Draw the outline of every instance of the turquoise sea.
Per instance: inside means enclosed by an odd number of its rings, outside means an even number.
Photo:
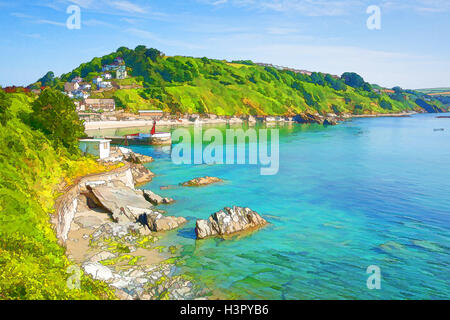
[[[331,127],[312,125],[284,125],[277,127],[280,131],[280,172],[273,176],[261,176],[258,165],[173,165],[168,150],[146,146],[132,147],[137,152],[153,156],[157,160],[147,166],[158,175],[146,187],[164,196],[173,197],[178,202],[163,208],[171,215],[188,217],[189,223],[181,229],[173,232],[162,240],[166,245],[178,243],[183,264],[180,271],[191,275],[199,282],[229,298],[254,299],[450,299],[450,119],[437,119],[435,114],[422,114],[404,118],[360,118]],[[213,239],[195,241],[195,219],[205,219],[223,207],[234,205],[249,207],[263,215],[271,225],[249,235],[229,240]],[[173,185],[205,175],[223,178],[226,183],[200,188],[177,188],[159,191],[161,186]],[[369,290],[365,284],[369,275],[365,271],[370,264],[381,268],[381,290]]]

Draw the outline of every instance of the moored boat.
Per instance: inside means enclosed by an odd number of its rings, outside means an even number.
[[[129,134],[122,136],[107,136],[103,138],[111,140],[111,144],[128,146],[129,145],[171,145],[172,141],[170,132],[156,132],[156,121],[155,121],[152,128],[151,133],[139,133]]]

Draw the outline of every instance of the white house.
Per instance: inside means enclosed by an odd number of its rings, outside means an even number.
[[[112,86],[111,82],[103,81],[98,83],[97,84],[98,88],[108,88],[112,87]]]
[[[83,139],[79,140],[80,145],[79,146],[80,150],[85,154],[90,154],[100,158],[101,159],[109,158],[110,156],[110,146],[111,140],[103,139]]]
[[[77,91],[73,91],[72,94],[74,98],[85,99],[89,98],[90,94],[84,91],[80,90],[75,90]]]
[[[109,80],[112,79],[112,75],[109,73],[104,73],[106,74],[102,74],[102,76],[105,80]]]
[[[86,91],[87,91],[91,90],[92,86],[88,83],[83,83],[80,85],[80,89]]]
[[[121,67],[117,69],[116,74],[116,78],[119,79],[126,79],[127,77],[127,72],[125,68],[126,67]]]
[[[102,82],[103,80],[103,78],[99,77],[97,77],[93,79],[93,83],[96,84],[98,84]]]

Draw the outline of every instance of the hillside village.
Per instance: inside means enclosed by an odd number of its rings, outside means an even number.
[[[170,57],[156,49],[139,46],[134,49],[123,47],[108,55],[97,57],[73,70],[56,78],[51,71],[25,89],[39,95],[45,88],[50,87],[60,91],[73,100],[79,114],[84,120],[89,121],[118,118],[151,118],[161,114],[178,116],[195,114],[234,117],[253,115],[259,117],[282,116],[290,117],[305,112],[322,114],[369,114],[398,113],[403,111],[432,112],[439,112],[449,107],[448,101],[419,92],[398,87],[388,88],[366,82],[361,76],[353,72],[346,72],[340,76],[332,74],[305,70],[264,63],[254,63],[249,60],[235,60],[231,61],[178,56]],[[157,113],[143,113],[144,110],[152,110]]]
[[[111,112],[115,110],[115,103],[114,99],[89,99],[89,98],[93,92],[100,92],[109,90],[114,87],[112,79],[122,80],[128,77],[125,63],[122,57],[118,57],[114,59],[113,63],[102,66],[102,75],[96,77],[89,82],[78,76],[72,79],[71,81],[64,84],[64,94],[77,101],[74,101],[78,111]]]

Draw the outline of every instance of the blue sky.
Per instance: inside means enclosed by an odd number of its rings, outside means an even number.
[[[398,85],[407,88],[450,87],[450,0],[329,0],[135,0],[102,0],[10,1],[0,0],[0,24],[2,32],[0,47],[0,85],[28,85],[51,69],[57,75],[70,71],[82,63],[111,52],[122,46],[133,48],[141,44],[159,49],[169,55],[182,55],[232,60],[245,59],[341,75],[345,71],[359,72],[367,81],[389,87]],[[365,11],[370,4],[381,7],[381,30],[369,30],[365,24],[369,16]],[[76,4],[81,8],[81,30],[69,30],[66,26],[68,6]]]

